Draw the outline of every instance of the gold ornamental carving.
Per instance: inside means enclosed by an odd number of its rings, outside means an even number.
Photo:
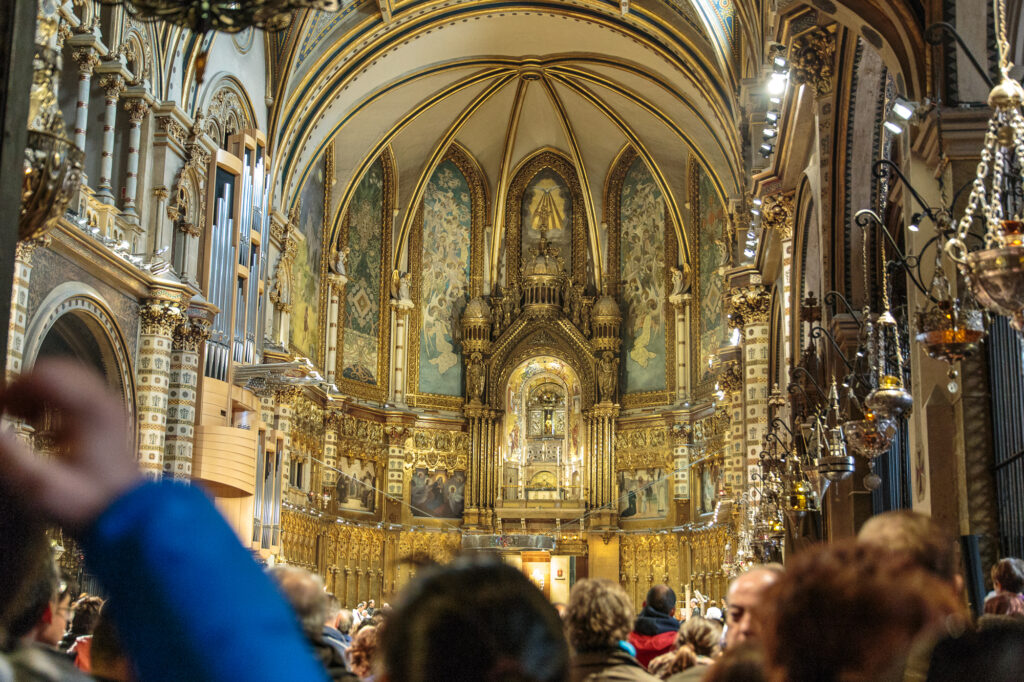
[[[620,431],[616,434],[615,443],[616,471],[656,468],[672,470],[672,445],[669,426],[661,426]]]
[[[791,239],[793,233],[795,212],[794,207],[794,192],[774,194],[764,197],[761,209],[762,217],[762,225],[764,229],[777,233],[781,240]]]
[[[179,324],[178,324],[173,333],[174,349],[193,353],[197,353],[201,345],[209,338],[211,326],[209,320],[201,319],[191,318]]]
[[[740,390],[743,384],[743,378],[739,363],[735,361],[724,363],[724,365],[718,379],[720,390],[727,394]]]
[[[152,300],[143,304],[139,311],[141,333],[145,335],[153,335],[170,337],[183,318],[180,308],[172,302],[160,300]]]
[[[749,285],[730,290],[726,297],[726,308],[728,312],[729,323],[732,327],[741,329],[747,325],[767,323],[770,311],[771,297],[763,285]]]
[[[405,451],[406,468],[427,468],[433,470],[442,469],[450,471],[468,468],[469,442],[468,434],[460,431],[413,429]]]
[[[140,124],[150,110],[150,104],[144,98],[138,97],[132,97],[126,99],[124,103],[124,108],[128,113],[130,123],[135,124]]]
[[[791,76],[796,84],[807,84],[813,87],[818,96],[828,95],[833,90],[833,66],[835,50],[835,38],[832,30],[817,28],[795,38],[790,49]]]

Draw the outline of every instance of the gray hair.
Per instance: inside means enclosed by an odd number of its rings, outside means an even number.
[[[319,635],[329,614],[330,606],[329,596],[320,577],[304,569],[292,566],[274,566],[268,573],[274,579],[296,613],[304,632],[308,635]]]

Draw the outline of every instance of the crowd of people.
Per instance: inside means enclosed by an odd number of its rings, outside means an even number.
[[[992,589],[976,619],[967,605],[956,545],[929,517],[912,512],[891,512],[870,518],[856,539],[806,549],[779,565],[761,565],[733,579],[724,601],[724,623],[698,604],[680,604],[671,585],[652,585],[643,603],[635,606],[618,582],[582,578],[571,589],[569,602],[560,613],[521,571],[505,563],[465,557],[445,566],[423,567],[391,606],[370,601],[343,610],[318,576],[295,566],[276,566],[265,572],[252,560],[203,494],[185,485],[143,481],[135,468],[123,416],[95,377],[72,365],[51,363],[0,391],[0,410],[30,420],[46,409],[61,410],[54,442],[65,449],[61,457],[41,460],[10,434],[0,432],[0,541],[0,633],[3,637],[0,680],[338,680],[392,682],[439,680],[553,681],[652,680],[732,680],[794,682],[857,680],[1016,680],[1024,678],[1024,561],[1002,558],[991,568]],[[60,578],[48,546],[39,540],[42,521],[58,523],[78,536],[109,599],[80,594]]]

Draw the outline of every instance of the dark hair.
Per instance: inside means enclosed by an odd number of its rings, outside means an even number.
[[[1001,590],[1006,592],[1019,593],[1024,592],[1024,561],[1017,558],[1002,558],[992,567],[991,576],[994,582],[998,582]]]
[[[742,642],[734,646],[729,647],[714,665],[710,666],[702,679],[708,682],[767,682],[768,677],[765,669],[765,658],[760,645],[755,642]]]
[[[126,657],[120,638],[117,632],[109,606],[105,604],[100,611],[93,631],[90,652],[93,667],[100,669],[113,664]]]
[[[104,602],[100,597],[87,595],[81,597],[72,604],[72,610],[73,614],[71,622],[70,631],[74,635],[79,636],[91,634],[98,621],[101,608]]]
[[[13,639],[21,638],[30,632],[40,621],[49,605],[61,592],[61,586],[56,566],[51,553],[47,552],[39,557],[31,576],[27,580],[17,605],[12,609],[8,627],[8,635]]]
[[[634,611],[629,597],[619,584],[606,579],[584,579],[576,583],[571,590],[569,604],[564,615],[564,621],[570,642],[577,653],[614,648],[620,640],[626,639],[632,626]]]
[[[667,585],[663,584],[659,584],[651,587],[648,592],[646,598],[646,604],[655,610],[665,614],[670,614],[676,606],[676,595],[672,589]]]
[[[927,682],[951,682],[971,679],[984,680],[988,682],[1014,682],[1021,677],[1021,662],[1024,658],[1024,628],[1010,622],[1000,623],[979,632],[968,631],[957,637],[949,637],[940,641],[933,650],[928,669]]]
[[[381,634],[382,659],[390,682],[416,682],[434,680],[552,681],[566,679],[568,672],[568,650],[559,617],[540,591],[518,570],[502,562],[460,559],[447,566],[422,570],[406,588]]]

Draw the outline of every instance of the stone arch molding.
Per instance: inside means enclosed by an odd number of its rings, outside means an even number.
[[[103,361],[109,372],[115,371],[119,374],[120,384],[123,388],[123,399],[130,416],[134,417],[135,391],[134,371],[124,338],[124,334],[111,312],[109,305],[100,293],[89,285],[79,282],[65,282],[51,291],[42,302],[26,329],[26,341],[23,357],[23,372],[34,366],[43,341],[58,319],[68,314],[85,315],[93,324],[89,325],[97,334],[101,347],[106,346]]]

